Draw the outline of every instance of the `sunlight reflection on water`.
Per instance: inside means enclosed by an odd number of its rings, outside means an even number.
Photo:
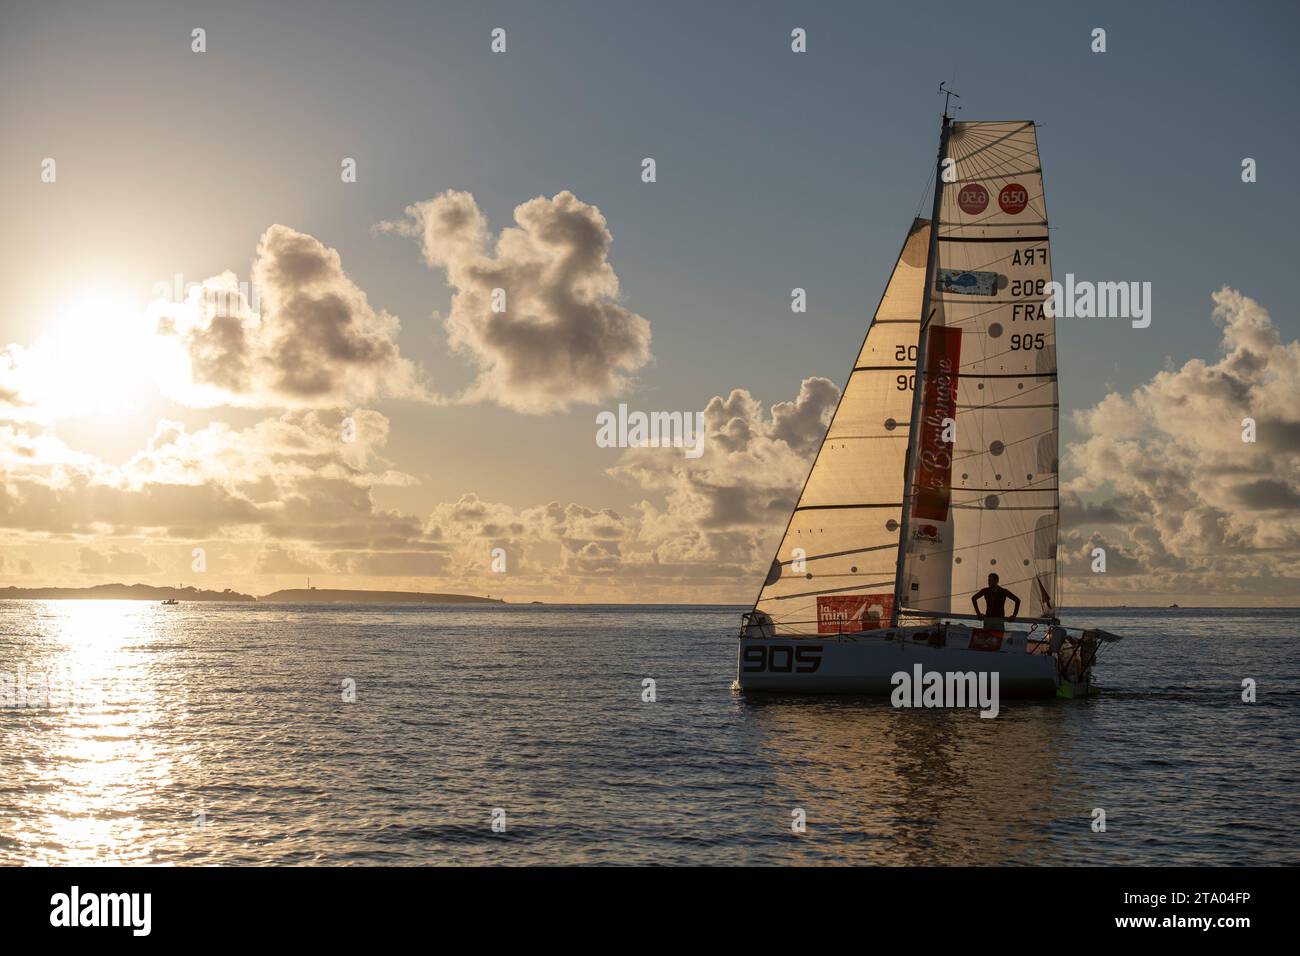
[[[1296,863],[1298,644],[1291,612],[1087,612],[1078,619],[1132,634],[1098,668],[1105,695],[1081,703],[1014,702],[992,721],[971,712],[897,711],[880,699],[776,701],[734,695],[736,608],[384,607],[66,602],[0,602],[0,760],[0,863],[877,863]],[[1242,705],[1239,681],[1249,675],[1261,681],[1260,703]],[[1107,807],[1109,832],[1091,833],[1091,810]],[[807,834],[790,834],[794,808],[807,812]],[[641,702],[642,680],[657,680],[658,702]],[[509,814],[505,834],[489,828],[495,806]],[[356,703],[343,701],[343,680],[356,681]]]

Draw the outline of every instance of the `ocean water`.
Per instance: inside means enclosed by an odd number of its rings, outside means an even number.
[[[1130,636],[1106,652],[1096,671],[1105,693],[1083,702],[1005,702],[997,719],[980,719],[975,711],[899,711],[876,699],[748,699],[732,692],[739,608],[507,606],[405,607],[67,602],[0,602],[0,864],[228,864],[1275,864],[1300,862],[1299,612],[1284,610],[1081,611],[1069,623],[1102,626]],[[1244,678],[1257,681],[1257,702],[1241,702]],[[643,702],[643,679],[655,680],[656,701]],[[794,811],[806,814],[806,833],[791,832]],[[1093,832],[1095,808],[1105,810],[1106,832]]]

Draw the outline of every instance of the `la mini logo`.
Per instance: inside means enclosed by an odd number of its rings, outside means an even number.
[[[81,893],[78,886],[74,885],[69,893],[56,893],[51,898],[52,911],[50,917],[51,925],[57,927],[131,927],[135,936],[148,936],[151,931],[151,893]]]

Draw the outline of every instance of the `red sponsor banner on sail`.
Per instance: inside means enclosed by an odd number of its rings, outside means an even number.
[[[955,420],[962,331],[958,327],[931,326],[926,345],[925,383],[920,417],[916,465],[914,471],[914,495],[913,516],[943,522],[949,515],[951,472],[954,444],[943,440],[945,418]]]
[[[888,622],[893,602],[893,594],[874,594],[870,595],[843,595],[821,596],[817,597],[818,634],[851,633],[880,628]]]

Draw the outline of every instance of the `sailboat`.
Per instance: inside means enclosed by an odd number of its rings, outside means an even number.
[[[1050,243],[1036,131],[1033,121],[953,121],[944,105],[931,217],[913,221],[753,609],[742,616],[736,682],[746,692],[889,694],[898,672],[998,673],[1001,696],[1083,696],[1091,689],[1093,663],[1102,647],[1120,638],[1105,631],[1063,627],[1058,615],[1058,377],[1055,321],[1046,306],[1051,278]],[[1007,619],[986,619],[971,602],[991,576],[1020,599],[1019,614]]]

